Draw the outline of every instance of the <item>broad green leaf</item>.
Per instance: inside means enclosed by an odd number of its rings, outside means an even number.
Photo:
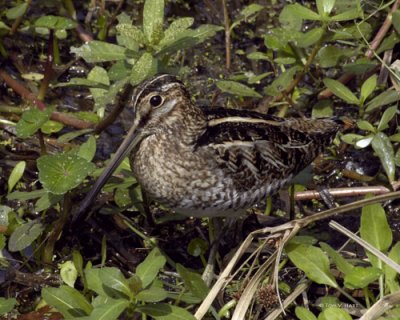
[[[201,277],[201,275],[195,272],[191,271],[187,269],[182,265],[177,263],[176,268],[183,280],[186,288],[187,289],[195,296],[199,298],[204,299],[207,295],[209,291],[208,287],[204,281]]]
[[[153,282],[160,270],[164,266],[166,262],[166,258],[162,255],[159,249],[156,246],[148,255],[143,262],[138,265],[136,269],[136,275],[141,279],[143,288],[145,288]]]
[[[391,229],[388,223],[385,212],[381,204],[377,204],[367,205],[362,208],[361,223],[360,230],[361,238],[369,243],[377,249],[383,252],[386,252],[392,243],[393,238]],[[373,266],[378,267],[380,266],[376,257],[368,252],[366,253],[370,259]]]
[[[0,297],[0,315],[4,315],[13,310],[17,302],[18,301],[14,298],[8,298]]]
[[[133,298],[133,295],[130,289],[128,280],[124,276],[120,270],[114,267],[107,267],[99,269],[98,275],[103,287],[104,292],[111,298]]]
[[[372,100],[366,105],[366,112],[370,112],[376,109],[386,105],[391,104],[398,101],[400,98],[400,93],[395,90],[388,90],[380,94]]]
[[[347,274],[355,267],[344,258],[334,249],[332,247],[325,243],[320,243],[321,248],[326,252],[333,261],[339,271],[346,275]]]
[[[397,111],[397,105],[393,106],[392,106],[386,109],[382,116],[378,125],[378,131],[382,131],[388,128],[388,124],[393,118],[396,115]]]
[[[350,89],[345,86],[340,82],[336,80],[328,78],[325,78],[323,81],[327,88],[329,89],[338,97],[350,104],[354,104],[358,105],[359,101],[357,97],[352,93]]]
[[[368,131],[374,133],[376,133],[376,128],[369,122],[365,120],[358,120],[357,123],[358,128],[362,130]]]
[[[216,82],[218,88],[224,92],[226,92],[240,96],[247,97],[252,97],[261,98],[262,96],[257,92],[253,89],[241,83],[234,81],[225,80],[221,80]]]
[[[95,292],[100,296],[107,297],[109,297],[105,291],[103,287],[102,280],[101,282],[100,275],[101,269],[97,268],[90,268],[84,270],[85,275],[88,286],[89,289]]]
[[[378,132],[374,137],[371,143],[373,149],[380,159],[382,165],[390,181],[394,181],[395,176],[395,172],[394,153],[393,146],[389,139],[387,135],[382,132]]]
[[[58,136],[57,142],[62,143],[66,143],[80,136],[93,132],[93,129],[83,129],[81,130],[73,131],[60,136],[59,138]]]
[[[355,266],[350,272],[345,275],[344,280],[344,284],[346,288],[353,289],[359,289],[367,287],[371,283],[375,281],[379,278],[382,273],[381,269],[373,267],[365,267]]]
[[[94,78],[94,80],[90,80],[83,78],[71,78],[69,81],[69,82],[58,83],[53,86],[54,88],[59,87],[78,86],[88,87],[93,88],[107,89],[109,85],[105,85],[96,81]]]
[[[34,24],[36,26],[34,27],[39,27],[57,30],[66,29],[72,29],[77,27],[77,23],[71,19],[59,16],[47,15],[43,16],[42,16],[36,20]]]
[[[336,281],[329,268],[329,260],[328,258],[321,249],[313,246],[305,245],[288,245],[286,249],[288,253],[289,258],[296,267],[302,270],[307,276],[311,280],[319,284],[325,284],[334,288],[338,287]]]
[[[271,60],[269,56],[266,54],[265,53],[256,51],[257,52],[252,52],[247,55],[247,58],[251,60],[264,60],[269,61]]]
[[[52,112],[52,108],[47,108],[46,110],[42,111],[36,108],[33,108],[26,111],[22,114],[22,117],[16,126],[16,132],[18,136],[22,138],[26,138],[32,135],[47,121],[48,121]]]
[[[72,261],[68,260],[63,263],[58,265],[58,267],[60,270],[60,275],[64,283],[73,288],[78,275],[77,269]]]
[[[33,221],[24,224],[17,227],[11,235],[9,239],[8,246],[9,251],[14,252],[20,251],[31,245],[33,241],[37,239],[44,229],[43,224]]]
[[[394,48],[400,41],[400,35],[395,32],[394,32],[387,36],[385,37],[381,44],[375,52],[375,53],[379,55],[381,53]]]
[[[164,303],[158,303],[154,304],[148,304],[140,306],[137,306],[135,310],[142,312],[152,317],[157,320],[197,320],[194,316],[186,310],[182,308],[172,305]]]
[[[11,173],[8,180],[8,193],[10,193],[14,187],[21,178],[22,177],[25,170],[26,164],[26,162],[25,161],[21,161],[16,164]]]
[[[398,34],[400,34],[400,10],[395,10],[397,11],[393,12],[392,17],[392,22],[393,26]]]
[[[132,69],[132,72],[130,77],[130,81],[131,85],[135,86],[143,81],[147,78],[157,73],[157,60],[153,58],[153,56],[149,53],[145,52],[136,63]]]
[[[173,21],[165,32],[164,35],[163,39],[160,41],[158,45],[159,49],[161,49],[165,47],[173,42],[180,37],[181,33],[188,29],[193,23],[194,19],[190,17],[185,17],[187,18],[179,18]]]
[[[80,146],[77,155],[82,158],[87,159],[85,160],[90,161],[94,158],[96,151],[96,140],[94,136],[92,134],[87,140],[87,141]]]
[[[317,320],[316,316],[310,311],[307,309],[303,307],[296,307],[295,310],[296,317],[300,320]]]
[[[311,46],[318,42],[324,34],[326,32],[321,28],[315,28],[305,33],[302,33],[300,38],[299,38],[297,43],[300,48],[306,48]]]
[[[79,185],[95,168],[94,164],[76,155],[66,154],[57,154],[55,155],[47,155],[40,157],[37,161],[37,166],[39,170],[39,179],[45,189],[54,194],[63,194]]]
[[[372,31],[372,26],[367,22],[362,22],[357,25],[358,26],[354,25],[347,26],[343,28],[334,30],[329,30],[335,33],[328,39],[332,41],[343,40],[359,39],[364,37],[367,39],[369,39],[371,35]]]
[[[144,34],[149,42],[153,44],[157,44],[161,40],[163,36],[164,9],[164,0],[146,0],[144,5],[143,14],[143,28]]]
[[[331,12],[335,4],[336,0],[317,0],[316,2],[319,15],[324,16],[328,16]]]
[[[42,288],[42,296],[45,301],[51,306],[55,308],[60,312],[61,312],[66,319],[75,319],[81,317],[88,316],[91,312],[93,308],[83,295],[77,290],[66,285],[63,285],[58,288]]]
[[[273,96],[280,94],[283,90],[285,90],[288,85],[292,80],[296,74],[299,69],[296,65],[295,67],[288,69],[278,76],[272,83],[272,84],[264,88],[264,92],[268,95]]]
[[[299,16],[303,19],[308,20],[315,20],[317,21],[322,19],[320,15],[313,11],[297,3],[293,5],[298,16]]]
[[[303,19],[296,14],[296,6],[295,6],[291,4],[286,4],[279,14],[279,22],[283,29],[290,30],[301,31],[303,23]]]
[[[358,18],[362,16],[362,12],[361,12],[357,9],[354,9],[347,11],[331,17],[330,20],[333,21],[344,21],[353,20]]]
[[[28,2],[24,2],[11,8],[5,11],[5,12],[7,19],[12,20],[14,20],[22,16],[26,11],[28,6]]]
[[[235,19],[230,28],[230,30],[232,30],[238,25],[242,22],[248,19],[253,16],[253,17],[257,14],[262,10],[264,9],[264,7],[258,4],[257,4],[254,3],[247,6],[243,9],[241,11],[239,15],[239,18]]]
[[[373,75],[367,79],[363,84],[361,88],[360,100],[362,104],[363,104],[370,95],[376,88],[377,84],[377,76],[375,75]]]
[[[138,293],[135,298],[140,301],[147,302],[159,302],[167,298],[167,292],[162,288],[160,288],[152,286],[152,287],[143,290]]]
[[[49,192],[47,192],[37,200],[35,204],[35,210],[39,212],[43,211],[53,206],[57,203],[61,201],[63,198],[63,196],[61,195],[55,195]]]
[[[71,47],[70,51],[75,54],[79,57],[83,58],[87,63],[105,62],[126,59],[126,48],[113,44],[101,41],[93,40],[77,48]]]
[[[312,111],[312,118],[318,118],[331,117],[333,114],[333,102],[330,100],[320,100],[313,106]]]
[[[88,80],[92,82],[96,82],[105,86],[104,88],[108,88],[110,84],[110,82],[107,71],[103,68],[98,66],[96,66],[92,68],[87,77],[87,81]]]
[[[128,41],[135,43],[137,47],[137,45],[143,45],[147,44],[147,41],[145,36],[142,30],[135,26],[130,23],[129,24],[123,23],[122,24],[118,24],[116,27],[117,32],[122,36]],[[131,47],[128,49],[135,49],[135,47]],[[136,51],[138,50],[133,50]]]
[[[180,33],[176,39],[167,45],[164,46],[157,51],[157,56],[161,57],[166,54],[174,53],[179,50],[187,49],[201,43],[210,38],[214,36],[216,32],[223,30],[223,27],[209,24],[205,24],[200,26],[196,29],[188,29]]]
[[[331,307],[326,309],[325,309],[319,314],[318,319],[319,320],[352,320],[352,318],[345,310],[338,307]]]
[[[10,30],[10,27],[7,26],[4,22],[0,21],[0,32],[1,30],[8,31]]]
[[[386,285],[389,289],[390,293],[394,293],[399,291],[400,290],[400,286],[398,278],[398,274],[397,271],[393,270],[390,266],[385,264],[384,267],[385,281]],[[400,242],[397,242],[392,248],[389,253],[388,257],[397,263],[400,264]]]
[[[91,320],[114,320],[119,319],[119,317],[124,310],[130,305],[129,301],[122,299],[113,299],[109,298],[105,301],[102,301],[102,303],[96,306],[95,306],[88,319]]]
[[[338,66],[341,60],[346,57],[353,56],[354,54],[353,49],[341,48],[336,47],[338,46],[330,45],[326,45],[321,48],[318,52],[316,59],[319,65],[323,68],[329,68],[333,67]]]
[[[58,132],[63,129],[64,125],[61,123],[56,121],[50,120],[49,120],[45,122],[40,128],[41,131],[46,134],[50,134]]]

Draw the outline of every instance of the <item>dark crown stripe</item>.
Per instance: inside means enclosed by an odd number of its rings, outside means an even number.
[[[178,80],[175,76],[168,74],[160,74],[146,80],[136,87],[132,97],[132,102],[133,106],[137,106],[143,98],[147,96],[150,92],[159,92],[164,84],[175,83],[183,88],[184,88],[182,82]]]

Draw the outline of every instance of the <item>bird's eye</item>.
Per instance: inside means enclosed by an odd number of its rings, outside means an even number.
[[[162,98],[160,95],[155,95],[150,98],[150,102],[151,106],[156,107],[160,106],[162,102],[163,99]]]

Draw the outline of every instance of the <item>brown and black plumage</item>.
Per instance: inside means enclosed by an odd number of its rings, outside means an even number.
[[[128,107],[133,108],[135,116],[132,126],[125,139],[112,160],[81,205],[80,213],[84,212],[109,177],[125,156],[129,155],[133,172],[141,186],[150,197],[180,213],[192,216],[224,216],[236,213],[255,204],[278,190],[288,181],[313,161],[322,150],[331,143],[341,125],[341,121],[333,119],[285,119],[250,111],[219,108],[199,108],[193,104],[187,91],[181,82],[171,75],[164,74],[156,76],[144,82],[133,91]]]

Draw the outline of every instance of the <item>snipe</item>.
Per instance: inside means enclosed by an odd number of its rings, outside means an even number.
[[[192,216],[223,216],[234,214],[259,202],[278,190],[296,174],[310,164],[313,160],[332,140],[341,126],[342,121],[331,119],[285,119],[250,111],[219,108],[199,108],[193,104],[188,93],[183,84],[172,75],[164,74],[153,77],[136,87],[127,106],[134,109],[135,117],[133,123],[125,139],[109,164],[81,204],[78,215],[84,213],[103,185],[125,156],[129,155],[132,169],[139,183],[149,196],[179,213]]]

